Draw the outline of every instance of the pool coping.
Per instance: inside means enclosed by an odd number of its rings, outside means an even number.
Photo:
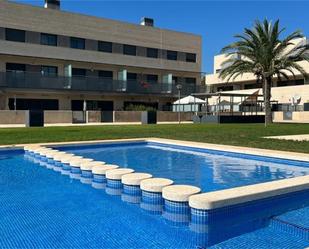
[[[300,176],[289,179],[279,180],[270,182],[248,185],[239,187],[193,195],[189,198],[194,199],[193,204],[194,208],[205,210],[220,208],[252,201],[254,200],[267,198],[279,195],[283,193],[291,193],[297,191],[309,189],[309,176]],[[144,142],[153,142],[162,143],[168,145],[175,145],[191,147],[203,149],[216,150],[227,152],[240,153],[242,154],[276,158],[283,159],[309,162],[309,154],[293,152],[282,151],[262,149],[224,145],[196,142],[156,138],[135,138],[131,139],[96,140],[88,141],[60,142],[42,143],[37,143],[37,145],[47,146],[60,145],[81,145],[104,144]],[[0,148],[6,148],[17,149],[30,144],[17,144],[19,145],[4,146],[0,146]],[[266,187],[261,189],[261,185]]]
[[[272,157],[282,159],[301,161],[309,162],[309,154],[296,152],[284,151],[264,149],[249,147],[236,146],[228,145],[217,144],[198,142],[179,140],[151,137],[146,138],[137,138],[123,139],[101,140],[75,141],[59,142],[37,143],[20,144],[8,145],[0,145],[0,148],[6,149],[11,148],[15,149],[20,148],[27,145],[40,145],[44,146],[63,145],[84,145],[101,144],[110,143],[133,142],[154,142],[167,144],[185,146],[213,150],[218,150],[226,152],[231,152],[257,156]]]

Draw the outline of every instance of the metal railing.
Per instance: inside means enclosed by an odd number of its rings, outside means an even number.
[[[149,83],[141,81],[123,81],[106,78],[96,77],[75,76],[71,77],[57,76],[45,76],[40,73],[28,72],[0,72],[0,88],[7,88],[32,89],[61,90],[84,91],[95,91],[100,92],[121,93],[144,94],[152,94],[176,96],[178,92],[175,84],[157,83]],[[183,84],[181,95],[185,96],[195,92],[204,92],[206,91],[205,87],[193,84]]]

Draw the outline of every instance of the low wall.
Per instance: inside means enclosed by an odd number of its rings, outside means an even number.
[[[115,111],[114,114],[114,122],[141,122],[141,111]]]
[[[47,124],[68,123],[72,124],[72,111],[44,111],[44,123]]]
[[[100,122],[101,122],[101,111],[87,111],[88,119],[88,123],[95,122],[95,123]]]
[[[160,122],[177,122],[178,120],[178,113],[176,112],[170,112],[158,111],[157,114],[157,121]],[[192,119],[193,114],[190,112],[182,112],[180,113],[181,121],[191,121]]]
[[[141,122],[141,111],[115,111],[114,114],[114,122]],[[172,112],[158,111],[157,114],[157,122],[177,122],[178,120],[178,113],[176,112]],[[191,121],[192,119],[192,113],[181,113],[181,121]]]
[[[44,111],[44,124],[60,124],[62,123],[67,124],[72,124],[72,111]],[[22,111],[0,110],[0,124],[25,124],[26,120],[25,121],[25,116],[26,111]],[[141,122],[141,111],[114,111],[113,116],[114,114],[114,122]],[[171,112],[157,111],[157,122],[178,122],[178,112]],[[88,123],[101,123],[101,111],[87,111],[88,119]],[[181,113],[181,121],[191,121],[193,113]],[[111,120],[107,122],[112,122]]]
[[[273,122],[287,122],[304,123],[309,123],[309,111],[304,111],[302,112],[273,112]]]
[[[25,116],[26,111],[22,111],[20,110],[16,111],[8,110],[0,110],[0,124],[25,124]]]

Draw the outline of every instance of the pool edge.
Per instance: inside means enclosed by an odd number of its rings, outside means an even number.
[[[5,148],[22,148],[23,146],[33,144],[45,146],[62,145],[82,145],[101,144],[110,143],[133,142],[156,142],[173,145],[179,145],[198,148],[205,149],[214,150],[218,150],[228,152],[240,153],[250,155],[269,157],[272,157],[282,159],[301,161],[309,162],[309,154],[296,152],[284,151],[264,149],[249,147],[236,146],[217,144],[198,142],[179,140],[151,137],[144,138],[119,139],[105,140],[95,140],[81,141],[59,142],[37,143],[24,144],[4,145],[0,145],[0,149]]]

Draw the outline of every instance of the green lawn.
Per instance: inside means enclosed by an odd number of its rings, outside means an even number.
[[[147,125],[95,126],[88,126],[34,128],[12,128],[0,129],[0,144],[4,145],[26,143],[49,142],[57,142],[85,140],[114,139],[148,137],[153,137],[186,140],[202,142],[231,145],[292,151],[309,153],[309,142],[296,142],[265,139],[262,137],[267,136],[281,135],[302,134],[309,133],[309,124],[273,124],[266,128],[261,124],[224,124],[218,125],[214,124],[202,125],[185,124],[181,125],[176,124],[170,125]]]

